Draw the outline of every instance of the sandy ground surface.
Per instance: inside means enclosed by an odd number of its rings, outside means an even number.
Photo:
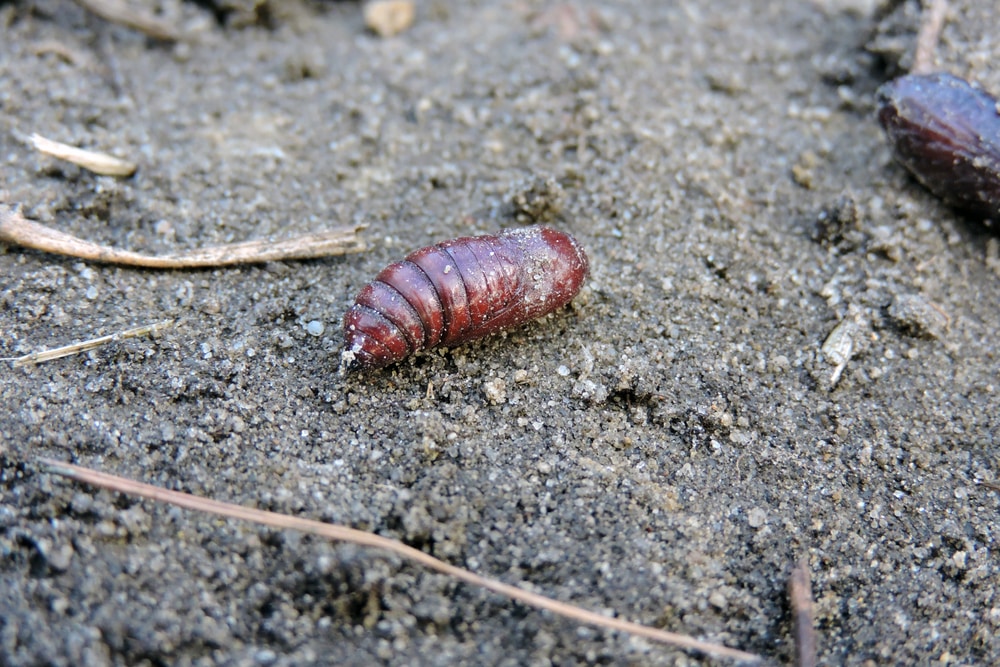
[[[84,487],[41,472],[35,458],[48,456],[227,501],[345,524],[402,540],[447,561],[596,610],[789,661],[792,635],[786,585],[792,562],[806,557],[812,571],[822,665],[1000,663],[1000,524],[998,398],[1000,291],[997,235],[942,206],[895,164],[872,112],[876,86],[909,64],[919,7],[904,1],[884,20],[863,0],[812,2],[421,2],[413,29],[391,40],[367,34],[357,3],[309,4],[271,17],[269,25],[228,26],[197,4],[162,4],[194,39],[171,47],[90,17],[70,2],[50,0],[0,5],[0,172],[4,199],[40,222],[113,246],[158,253],[363,221],[371,248],[365,255],[222,270],[162,272],[103,266],[12,247],[0,250],[0,356],[10,357],[172,318],[178,323],[155,338],[128,340],[76,357],[0,372],[0,663],[18,665],[344,664],[439,665],[703,664],[703,659],[622,635],[577,626],[373,551],[210,517]],[[548,182],[557,225],[575,234],[590,254],[592,277],[571,308],[487,341],[423,354],[383,372],[339,377],[340,321],[358,289],[388,262],[431,242],[518,224],[510,202]],[[940,66],[1000,92],[994,0],[955,3],[937,55]],[[22,142],[30,132],[132,158],[141,166],[131,181],[98,177],[38,155]],[[844,321],[855,350],[838,381],[820,346]]]

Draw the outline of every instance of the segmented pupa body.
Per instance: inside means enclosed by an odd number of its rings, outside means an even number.
[[[440,345],[458,345],[521,324],[554,311],[570,302],[582,287],[588,271],[588,258],[576,240],[570,235],[545,225],[504,231],[491,235],[457,238],[420,249],[382,270],[373,281],[363,288],[344,318],[345,342],[344,360],[348,368],[369,369],[391,365],[418,351]]]

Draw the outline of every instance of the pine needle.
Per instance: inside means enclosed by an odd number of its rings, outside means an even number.
[[[174,320],[168,320],[130,329],[113,334],[92,339],[60,347],[13,358],[0,358],[0,361],[12,362],[13,367],[17,367],[30,364],[36,364],[92,350],[111,343],[130,338],[156,334],[161,330],[174,324]]]
[[[733,659],[745,664],[762,664],[760,656],[678,634],[602,615],[479,575],[467,570],[454,566],[398,541],[347,527],[266,511],[258,510],[161,488],[79,466],[49,459],[38,459],[45,471],[80,482],[189,509],[252,522],[280,529],[291,529],[333,540],[386,550],[433,570],[502,595],[526,605],[547,611],[583,623],[630,634],[713,657]]]

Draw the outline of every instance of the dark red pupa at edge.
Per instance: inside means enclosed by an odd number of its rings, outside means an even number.
[[[997,99],[963,79],[946,73],[904,75],[883,85],[878,91],[878,116],[899,161],[931,192],[959,210],[974,217],[1000,222],[1000,111]]]
[[[574,237],[550,227],[541,226],[508,230],[492,235],[459,238],[422,248],[382,270],[373,281],[363,288],[344,318],[345,341],[344,364],[349,369],[373,369],[393,364],[420,350],[440,345],[454,346],[507,329],[555,311],[570,302],[580,290],[588,272],[588,259]]]

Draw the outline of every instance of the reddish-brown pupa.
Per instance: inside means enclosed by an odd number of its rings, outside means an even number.
[[[945,73],[904,75],[882,86],[878,91],[879,119],[893,147],[896,158],[931,192],[957,208],[973,216],[1000,221],[1000,111],[997,100],[983,90],[958,77]]]
[[[423,248],[382,270],[374,280],[363,288],[344,318],[345,340],[344,362],[348,368],[369,369],[391,365],[420,350],[440,345],[454,346],[527,322],[552,312],[567,304],[580,290],[588,272],[588,258],[572,236],[547,226],[506,230],[494,235],[459,238]]]

